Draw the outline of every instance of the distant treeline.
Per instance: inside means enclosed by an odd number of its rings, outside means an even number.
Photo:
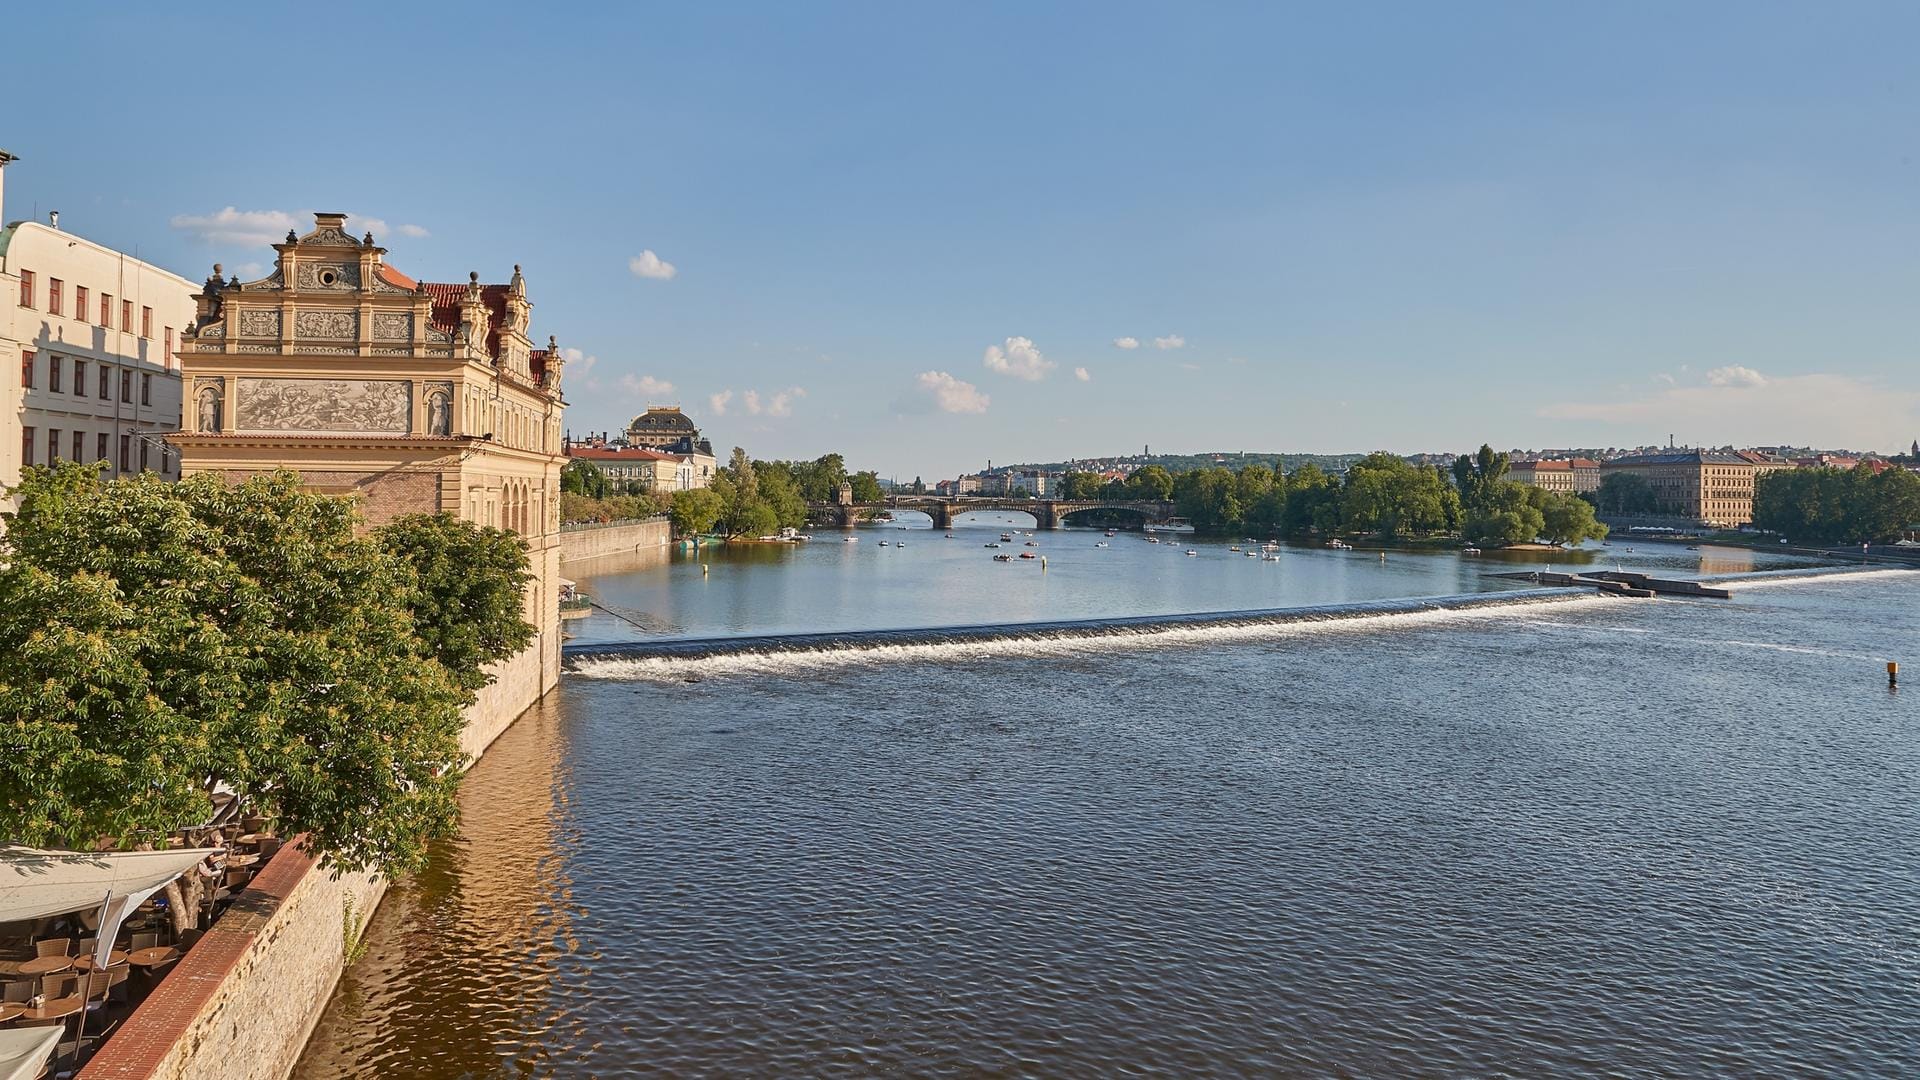
[[[1290,472],[1310,464],[1326,472],[1338,475],[1367,455],[1357,453],[1336,454],[1274,453],[1268,452],[1168,454],[1140,456],[1121,456],[1114,459],[1141,467],[1156,466],[1175,474],[1219,466],[1237,469],[1253,465],[1264,466],[1272,470]],[[1051,473],[1072,471],[1078,466],[1073,462],[1056,462],[1041,464],[998,465],[990,471],[997,473],[1010,468],[1017,472],[1036,471]]]
[[[1818,544],[1898,541],[1903,530],[1920,524],[1920,477],[1896,466],[1876,473],[1864,463],[1848,471],[1831,467],[1779,470],[1758,479],[1754,499],[1754,525],[1798,543]]]
[[[1213,464],[1177,474],[1156,465],[1142,466],[1122,481],[1104,482],[1091,473],[1068,472],[1061,481],[1061,496],[1068,499],[1148,499],[1174,502],[1177,513],[1201,530],[1372,535],[1387,541],[1457,535],[1473,543],[1494,545],[1530,542],[1572,543],[1605,537],[1607,529],[1595,520],[1593,504],[1569,493],[1551,492],[1507,479],[1508,456],[1483,445],[1476,454],[1460,456],[1451,470],[1414,465],[1395,455],[1378,453],[1356,459],[1339,477],[1308,461],[1291,470],[1277,470],[1266,464],[1248,464],[1236,470]]]

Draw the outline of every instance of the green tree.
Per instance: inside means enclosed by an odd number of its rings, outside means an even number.
[[[776,527],[798,528],[805,525],[807,517],[807,505],[788,470],[783,467],[768,466],[760,469],[758,478],[760,498],[772,512]]]
[[[1172,500],[1174,491],[1174,478],[1166,469],[1158,465],[1147,465],[1136,469],[1128,475],[1125,481],[1126,497],[1131,499],[1163,501]]]
[[[1097,474],[1081,471],[1069,471],[1063,475],[1061,482],[1061,496],[1067,500],[1078,501],[1091,501],[1101,499],[1103,484]]]
[[[1311,462],[1302,465],[1287,476],[1287,495],[1281,525],[1284,530],[1294,532],[1316,529],[1325,532],[1339,528],[1340,505],[1340,486],[1338,481]]]
[[[1471,512],[1485,509],[1498,483],[1502,481],[1510,470],[1509,454],[1494,452],[1489,444],[1483,444],[1475,454],[1458,456],[1453,463],[1453,472],[1463,511]]]
[[[517,533],[464,521],[448,513],[405,515],[373,531],[373,539],[412,570],[412,582],[404,598],[412,614],[413,630],[427,653],[440,663],[472,700],[475,693],[494,679],[485,667],[518,653],[534,641],[535,629],[523,616],[526,586],[534,579],[529,572],[526,543]]]
[[[1611,472],[1603,476],[1592,500],[1600,512],[1618,515],[1648,515],[1658,512],[1658,502],[1652,487],[1643,476],[1627,472]]]
[[[712,490],[703,488],[675,492],[672,498],[670,516],[674,533],[682,537],[698,536],[712,531],[725,507],[720,495]]]
[[[856,473],[851,476],[852,496],[855,503],[877,503],[884,500],[884,494],[878,482],[877,472],[869,470]]]
[[[579,458],[569,459],[561,471],[561,492],[603,499],[608,493],[608,481],[601,469],[590,460]]]
[[[1437,470],[1416,466],[1392,454],[1375,453],[1350,467],[1340,499],[1341,527],[1352,532],[1372,532],[1385,539],[1450,531],[1460,518],[1458,496]]]
[[[428,839],[450,835],[455,823],[463,712],[484,660],[523,639],[496,601],[524,579],[525,565],[499,537],[470,526],[412,522],[386,533],[362,534],[354,501],[304,492],[291,472],[260,476],[230,487],[208,474],[169,484],[149,475],[103,483],[91,467],[26,470],[0,550],[0,722],[0,836],[38,846],[83,847],[103,837],[133,847],[207,818],[209,792],[223,783],[290,834],[304,832],[329,865],[397,873],[420,865]],[[440,561],[476,552],[480,563],[460,571],[488,580],[460,582]],[[470,633],[452,626],[469,600],[484,625]]]
[[[1475,544],[1504,545],[1531,542],[1541,535],[1545,525],[1541,504],[1545,494],[1541,489],[1508,480],[1497,480],[1487,489],[1478,508],[1463,509],[1462,532],[1467,540]]]
[[[1569,492],[1547,492],[1540,507],[1543,521],[1539,537],[1547,542],[1559,545],[1578,544],[1586,539],[1600,540],[1608,536],[1609,528],[1596,520],[1593,506],[1587,501]]]

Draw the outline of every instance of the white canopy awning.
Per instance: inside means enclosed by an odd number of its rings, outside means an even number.
[[[34,1080],[55,1049],[64,1031],[63,1026],[57,1026],[20,1029],[0,1029],[0,1080]]]
[[[206,858],[211,849],[183,849],[137,852],[80,852],[44,850],[0,844],[0,922],[29,920],[100,907],[110,900],[150,894]]]

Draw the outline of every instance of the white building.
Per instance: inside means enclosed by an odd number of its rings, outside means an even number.
[[[179,460],[156,435],[181,427],[182,380],[174,353],[182,330],[193,322],[195,285],[181,277],[60,229],[57,212],[45,223],[18,220],[0,229],[0,355],[19,364],[17,379],[6,364],[0,364],[0,384],[6,391],[0,406],[0,484],[17,485],[23,466],[61,461],[108,462],[107,476],[148,470],[177,480]],[[0,151],[0,222],[4,222],[4,171],[12,157]]]

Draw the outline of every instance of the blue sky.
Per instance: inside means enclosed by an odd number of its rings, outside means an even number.
[[[315,207],[370,217],[395,266],[434,281],[528,273],[537,331],[581,352],[568,374],[572,430],[616,429],[648,402],[683,404],[720,444],[775,458],[843,450],[855,465],[930,479],[998,461],[1155,450],[1427,450],[1498,447],[1787,442],[1892,449],[1920,436],[1915,317],[1920,301],[1920,8],[1893,4],[905,5],[703,5],[180,8],[36,6],[8,14],[13,48],[0,145],[24,159],[7,171],[7,217],[60,209],[63,226],[201,280],[216,259],[231,268],[271,259],[259,241]]]

